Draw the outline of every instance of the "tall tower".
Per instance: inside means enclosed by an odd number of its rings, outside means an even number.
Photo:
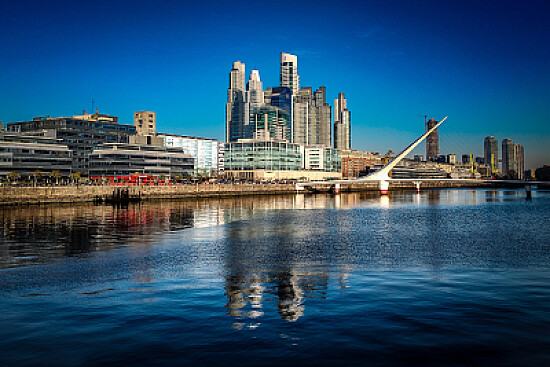
[[[297,72],[298,67],[297,60],[297,56],[282,52],[280,54],[280,87],[289,87],[293,94],[297,94],[300,89],[300,85],[299,76]]]
[[[522,180],[525,178],[524,167],[524,149],[522,145],[518,144],[514,144],[516,160],[515,165],[516,165],[515,170],[517,174],[517,178]]]
[[[516,154],[516,150],[515,145],[512,140],[508,139],[503,139],[502,144],[502,171],[504,174],[517,173]]]
[[[437,128],[426,138],[426,161],[434,160],[438,157],[439,153],[439,138]],[[432,118],[426,122],[425,131],[429,131],[430,129],[437,125],[438,121]]]
[[[245,124],[247,125],[249,118],[249,112],[245,110],[245,64],[239,61],[235,61],[229,75],[229,87],[227,91],[226,116],[226,142],[233,142],[244,137],[245,131]]]
[[[330,105],[326,101],[326,87],[322,86],[314,92],[314,96],[313,103],[315,111],[315,123],[318,134],[316,138],[316,144],[327,146],[331,147],[332,133],[331,125],[332,119],[332,109]]]
[[[492,136],[487,136],[484,141],[484,162],[491,167],[491,173],[494,174],[498,173],[498,141]]]
[[[305,145],[310,145],[315,144],[314,135],[315,137],[316,132],[314,124],[313,96],[311,87],[304,87],[293,96],[293,139],[293,143]]]
[[[339,93],[339,97],[334,100],[334,148],[339,149],[351,149],[351,112],[347,108],[347,101],[344,97],[344,93]]]

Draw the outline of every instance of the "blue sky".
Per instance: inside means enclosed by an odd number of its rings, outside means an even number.
[[[439,119],[448,114],[448,120],[440,129],[441,153],[482,153],[483,137],[493,135],[500,141],[508,137],[525,146],[527,168],[550,164],[550,45],[547,26],[550,15],[550,2],[544,0],[512,1],[365,1],[236,2],[224,1],[112,1],[14,1],[3,4],[0,16],[0,120],[5,122],[27,120],[40,115],[65,116],[90,110],[93,97],[100,112],[118,115],[123,123],[132,123],[132,112],[136,110],[157,111],[157,131],[224,139],[224,109],[229,72],[233,61],[240,60],[246,64],[247,77],[251,69],[259,69],[265,87],[278,85],[279,53],[283,51],[297,54],[301,86],[326,86],[330,104],[340,91],[345,93],[352,116],[352,144],[355,149],[378,151],[400,150],[423,132],[424,113]]]

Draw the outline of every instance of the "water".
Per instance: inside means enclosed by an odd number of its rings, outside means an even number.
[[[280,365],[287,362],[299,365],[441,365],[550,366],[550,191],[536,191],[529,202],[521,190],[438,190],[415,193],[394,193],[388,197],[369,194],[274,196],[145,203],[123,207],[84,205],[0,208],[0,364],[5,366],[142,365]]]

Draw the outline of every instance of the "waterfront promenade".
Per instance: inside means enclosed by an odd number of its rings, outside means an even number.
[[[299,191],[295,184],[223,184],[218,183],[214,184],[188,184],[164,186],[110,186],[106,185],[90,186],[85,185],[75,186],[24,187],[4,186],[0,187],[0,205],[10,205],[56,203],[89,202],[100,200],[104,201],[119,196],[123,193],[140,200],[206,197],[219,197],[253,195],[294,194],[305,191]],[[459,183],[443,182],[423,183],[421,188],[450,188],[473,187],[488,187],[487,183],[481,181],[477,183]],[[341,192],[379,191],[378,182],[372,183],[353,183],[341,185]],[[415,190],[414,183],[392,183],[392,190]],[[327,185],[318,187],[317,190],[329,192],[331,185],[327,183]]]

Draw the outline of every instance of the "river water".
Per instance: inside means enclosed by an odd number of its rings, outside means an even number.
[[[295,195],[149,202],[124,207],[84,204],[0,208],[0,364],[4,366],[145,365],[225,365],[254,366],[287,364],[361,366],[430,365],[550,366],[550,191],[535,191],[529,201],[522,190],[433,190],[420,193],[396,192],[384,197],[367,193],[331,195]]]

